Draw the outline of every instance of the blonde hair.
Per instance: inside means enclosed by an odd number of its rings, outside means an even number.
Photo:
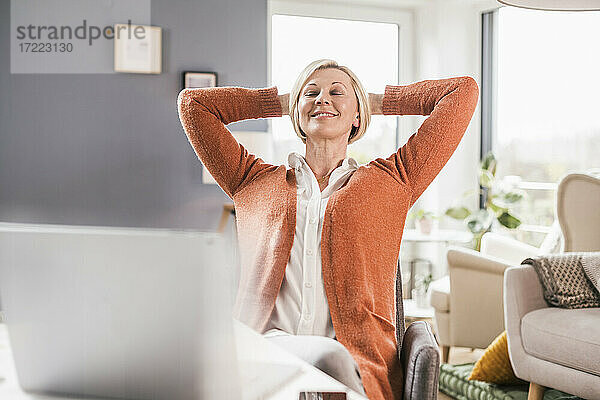
[[[360,125],[359,123],[359,127],[352,126],[351,132],[349,136],[348,144],[355,142],[364,135],[370,123],[371,115],[368,93],[358,78],[348,67],[339,65],[336,61],[329,59],[320,59],[312,62],[303,69],[296,80],[290,92],[289,101],[290,118],[295,131],[299,138],[306,144],[306,136],[300,127],[299,123],[300,117],[299,118],[298,104],[301,91],[308,79],[315,71],[327,69],[337,69],[347,74],[351,80],[353,89],[357,99]]]

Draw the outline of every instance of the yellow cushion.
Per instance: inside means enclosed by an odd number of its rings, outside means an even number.
[[[508,352],[507,337],[507,332],[505,331],[495,339],[488,347],[485,352],[475,365],[468,379],[481,381],[498,384],[521,384],[525,382],[516,377],[511,365]]]

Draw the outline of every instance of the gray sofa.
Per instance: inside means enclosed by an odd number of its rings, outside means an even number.
[[[551,307],[544,300],[542,287],[533,266],[527,265],[509,267],[504,274],[504,307],[510,360],[517,377],[530,382],[529,400],[539,400],[543,398],[544,387],[550,387],[588,399],[600,400],[600,308],[570,309]],[[569,174],[560,182],[557,193],[557,213],[565,243],[564,252],[587,251],[600,251],[600,179],[585,174]]]

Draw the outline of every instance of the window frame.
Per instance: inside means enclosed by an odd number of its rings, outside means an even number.
[[[267,5],[267,81],[269,86],[273,86],[271,69],[272,59],[271,51],[272,47],[272,18],[274,14],[306,17],[340,19],[354,21],[392,23],[398,25],[398,86],[414,82],[415,58],[413,41],[414,35],[413,13],[410,11],[379,6],[348,4],[341,7],[337,4],[291,0],[268,0]],[[397,150],[403,138],[407,138],[416,127],[415,121],[396,117],[396,135],[395,146]],[[272,124],[270,118],[268,122],[268,132],[272,132]]]
[[[497,130],[497,104],[496,100],[497,88],[498,37],[499,15],[501,6],[481,14],[482,39],[481,54],[481,112],[480,147],[480,159],[481,161],[487,152],[495,149],[495,134]],[[555,198],[558,185],[559,183],[545,182],[521,181],[517,188],[525,191],[548,190],[553,192]],[[550,233],[551,225],[542,225],[522,224],[515,230],[520,237],[519,232]],[[480,193],[480,208],[484,207],[486,193]]]

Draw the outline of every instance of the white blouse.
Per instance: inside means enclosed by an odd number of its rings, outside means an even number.
[[[331,173],[327,187],[321,192],[316,178],[303,156],[296,152],[288,154],[288,166],[295,169],[297,185],[297,202],[295,235],[281,288],[276,300],[274,309],[267,324],[264,336],[270,336],[290,334],[297,335],[316,335],[334,338],[335,336],[323,282],[321,258],[321,234],[326,206],[331,194],[341,187],[359,166],[353,158],[346,157],[340,166]]]

